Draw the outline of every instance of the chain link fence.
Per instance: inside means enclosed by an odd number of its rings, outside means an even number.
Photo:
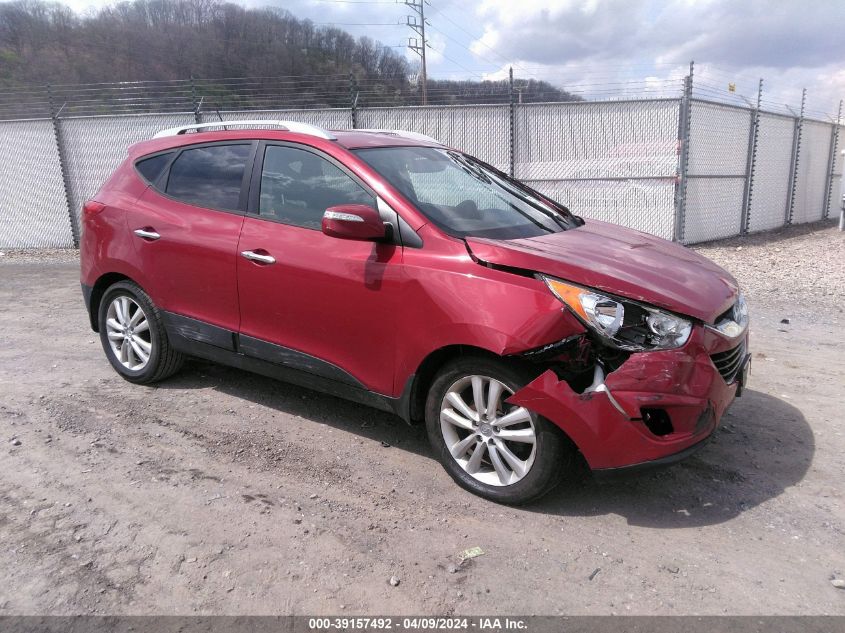
[[[741,229],[744,190],[746,185],[746,171],[752,115],[750,111],[738,107],[693,100],[690,107],[689,157],[686,176],[688,180],[683,241],[688,244],[738,235]]]
[[[749,230],[754,231],[770,230],[784,225],[787,217],[787,199],[791,174],[791,164],[795,123],[793,118],[778,114],[760,113],[757,131],[757,156],[753,178],[753,187],[749,210],[748,220]]]
[[[829,162],[830,158],[831,126],[820,122],[804,120],[801,141],[798,157],[798,174],[792,218],[792,224],[820,221],[825,215],[824,204],[830,168]]]
[[[218,109],[206,98],[209,84],[180,82],[176,88],[158,83],[145,93],[134,85],[122,92],[119,87],[57,88],[26,93],[38,118],[5,120],[0,110],[0,248],[73,247],[78,241],[78,215],[85,200],[92,196],[125,156],[129,145],[149,138],[162,129],[191,123],[256,119],[294,119],[330,129],[401,129],[427,134],[510,173],[584,217],[616,223],[689,244],[823,219],[837,209],[842,173],[840,125],[803,117],[804,112],[787,115],[693,97],[690,79],[679,97],[552,103],[516,103],[512,92],[508,104],[358,107],[357,95],[350,95],[350,107],[295,109]],[[220,107],[237,101],[230,93]],[[165,107],[154,111],[163,98]]]
[[[514,175],[542,193],[562,202],[578,215],[628,226],[669,239],[673,236],[674,207],[673,202],[677,164],[679,100],[675,99],[609,102],[579,102],[552,104],[533,104],[517,106],[515,116],[514,151]]]
[[[74,246],[74,235],[71,224],[57,142],[52,120],[47,119],[0,122],[0,247],[29,248],[66,248]]]
[[[367,129],[400,129],[426,134],[452,147],[458,148],[504,171],[509,171],[510,154],[509,105],[486,105],[472,106],[460,105],[456,106],[435,106],[372,108],[362,109],[357,112],[357,127]]]
[[[211,123],[223,121],[268,120],[294,120],[318,126],[325,129],[342,130],[351,128],[352,124],[349,109],[327,109],[291,110],[258,110],[205,112],[199,115],[198,119],[200,123]]]
[[[91,198],[103,183],[126,156],[127,149],[130,145],[150,138],[161,129],[194,123],[193,114],[141,114],[69,118],[56,120],[61,135],[70,206],[77,218],[85,201]]]

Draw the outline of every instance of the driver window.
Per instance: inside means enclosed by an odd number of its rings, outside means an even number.
[[[319,230],[323,214],[328,207],[344,204],[364,204],[375,207],[375,199],[349,176],[329,161],[309,151],[285,146],[266,146],[260,186],[259,216],[296,226]]]

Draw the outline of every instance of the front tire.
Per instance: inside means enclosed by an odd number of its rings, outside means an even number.
[[[518,505],[532,501],[547,493],[560,481],[562,474],[573,469],[573,453],[560,430],[545,419],[523,407],[506,404],[506,400],[530,381],[531,376],[512,364],[496,359],[472,356],[460,358],[444,366],[431,385],[426,404],[426,425],[430,442],[440,462],[457,484],[473,493],[496,502]]]
[[[114,369],[127,381],[140,384],[147,384],[163,380],[180,369],[185,357],[171,347],[159,312],[150,298],[136,283],[121,280],[107,289],[100,302],[98,318],[100,338],[107,357]]]

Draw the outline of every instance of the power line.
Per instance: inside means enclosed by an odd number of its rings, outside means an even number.
[[[345,26],[397,26],[401,24],[399,22],[383,23],[359,23],[337,22],[313,22],[314,25],[318,25]]]
[[[465,45],[448,34],[438,29],[430,24],[429,23],[429,28],[442,35],[453,42],[457,44],[463,48],[471,53],[475,54],[474,52]],[[484,60],[491,64],[495,66],[495,64],[494,64],[488,60]],[[466,68],[462,66],[460,66],[469,72],[471,72]],[[457,65],[457,62],[453,62],[456,63]],[[484,59],[483,56],[482,59]]]
[[[384,0],[313,0],[319,2],[335,3],[346,4],[396,4],[396,1]]]
[[[439,8],[434,14],[442,18],[489,50],[504,63],[510,65],[517,70],[522,72],[530,78],[539,79],[538,75],[530,69],[544,70],[559,77],[567,73],[576,71],[559,70],[545,66],[527,66],[515,63],[500,54],[480,37],[467,30],[448,16]],[[428,27],[434,30],[483,61],[495,67],[497,63],[482,55],[454,37],[429,23]],[[626,70],[634,70],[636,66],[651,68],[659,66],[675,66],[676,64],[664,62],[637,65],[631,64],[619,65],[618,68]],[[489,72],[489,69],[477,69],[477,72],[472,70],[441,53],[444,57],[464,70],[473,74]],[[577,71],[588,68],[580,64]],[[468,15],[460,6],[456,6],[457,9]],[[607,69],[609,65],[602,65],[601,68]],[[606,73],[611,74],[611,70]]]
[[[443,51],[439,51],[429,45],[429,47],[435,52],[439,53],[443,58],[457,66],[467,72],[472,76],[474,76],[484,80],[484,78],[481,72],[474,72],[464,66],[460,63],[446,55]]]
[[[443,18],[460,30],[475,40],[489,50],[505,63],[510,65],[524,72],[529,75],[534,75],[531,73],[526,71],[526,69],[502,56],[494,49],[485,42],[483,40],[481,36],[474,35],[459,24],[450,18],[444,13],[439,13],[439,17]],[[464,46],[472,53],[494,65],[493,63],[474,52],[471,48]]]
[[[489,69],[481,69],[478,71],[471,70],[459,62],[446,55],[444,51],[438,51],[429,45],[428,47],[437,52],[445,59],[467,72],[472,76],[480,77],[481,81],[485,79],[482,73],[489,72]],[[454,42],[474,55],[476,55],[474,52],[461,42],[452,37],[447,33],[436,28],[430,23],[426,22],[427,26],[448,39]],[[434,12],[441,17],[446,17],[439,8]],[[485,59],[481,56],[477,55],[479,57],[491,65],[495,66],[495,64]]]

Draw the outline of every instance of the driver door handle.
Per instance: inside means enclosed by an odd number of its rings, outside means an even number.
[[[268,254],[262,254],[252,251],[249,250],[241,252],[241,256],[249,260],[268,265],[276,263],[276,259],[272,256]]]

